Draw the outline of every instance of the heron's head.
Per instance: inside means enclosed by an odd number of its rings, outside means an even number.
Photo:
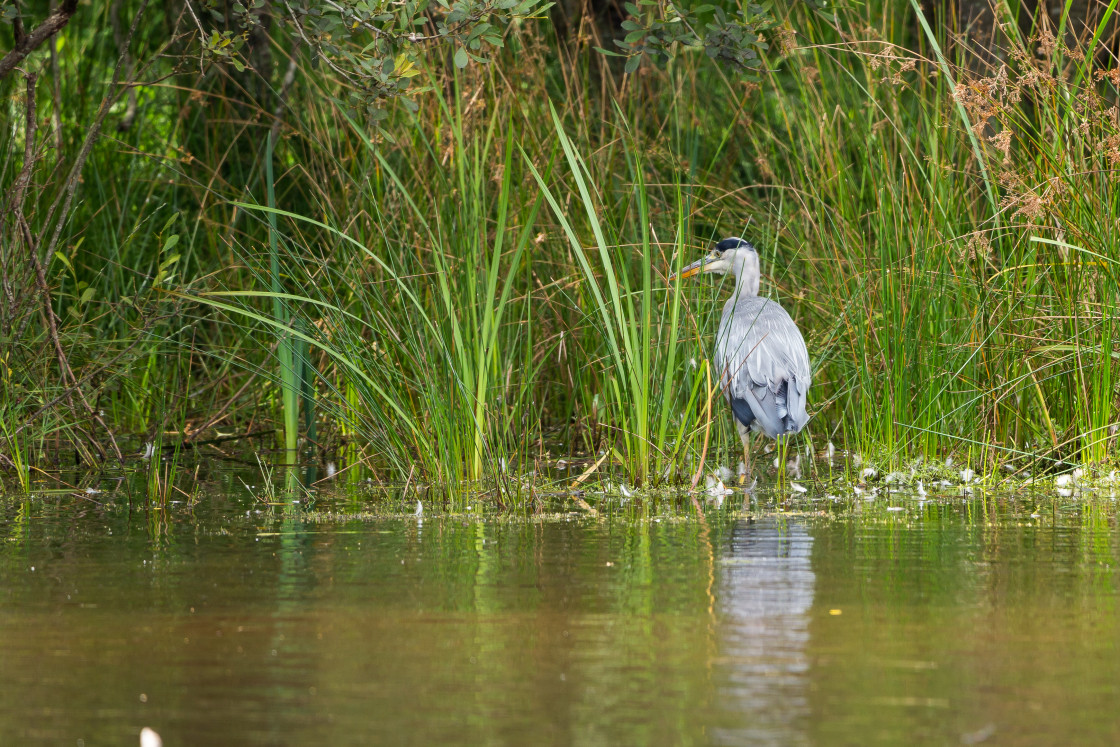
[[[734,237],[724,239],[714,246],[706,256],[682,268],[679,273],[670,274],[669,281],[678,276],[683,279],[702,273],[711,273],[724,274],[731,272],[738,276],[751,272],[757,278],[759,271],[759,258],[754,246],[741,238]],[[755,285],[757,294],[757,279]]]

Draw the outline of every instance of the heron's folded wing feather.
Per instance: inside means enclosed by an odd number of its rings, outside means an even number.
[[[792,319],[776,302],[761,297],[747,297],[727,306],[719,329],[715,358],[729,400],[741,400],[749,404],[762,429],[772,436],[800,429],[808,419],[805,412],[806,396],[811,377],[807,352],[803,338]]]

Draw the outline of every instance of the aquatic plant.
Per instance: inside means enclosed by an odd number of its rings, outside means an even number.
[[[305,50],[280,37],[256,39],[274,55],[260,70],[174,68],[147,43],[135,45],[150,76],[175,75],[176,85],[139,87],[138,114],[119,113],[117,134],[84,147],[88,125],[119,92],[70,97],[69,83],[6,92],[8,112],[24,114],[30,100],[57,114],[57,128],[12,117],[0,172],[0,192],[8,196],[29,162],[23,206],[33,243],[59,225],[46,208],[70,187],[49,178],[54,169],[84,159],[74,205],[43,268],[45,292],[28,272],[26,242],[12,220],[0,221],[13,295],[1,311],[0,466],[45,464],[68,445],[83,462],[136,453],[158,433],[189,446],[238,437],[272,439],[306,460],[341,453],[349,480],[483,481],[499,501],[522,500],[556,456],[578,454],[632,484],[700,480],[699,466],[734,463],[736,447],[706,361],[723,298],[712,286],[671,291],[663,277],[722,235],[749,234],[764,254],[763,293],[779,299],[806,333],[815,374],[810,425],[798,454],[834,442],[889,471],[913,459],[953,456],[982,473],[1013,465],[1115,461],[1118,424],[1115,325],[1120,127],[1113,112],[1120,80],[1096,53],[1114,10],[1078,45],[1039,15],[1028,33],[1012,23],[996,65],[980,59],[923,16],[918,4],[882,2],[825,15],[790,7],[753,80],[736,80],[693,54],[623,72],[609,58],[584,54],[600,40],[568,39],[545,23],[511,27],[493,64],[459,68],[435,57],[415,69],[416,107],[395,107],[374,122],[348,103],[345,83],[315,71]],[[122,54],[75,28],[75,40],[55,50],[60,72],[113,70]],[[49,308],[57,325],[38,324]]]

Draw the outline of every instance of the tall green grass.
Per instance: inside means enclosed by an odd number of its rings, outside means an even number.
[[[303,61],[280,137],[262,158],[259,142],[272,123],[272,100],[249,101],[233,81],[215,75],[148,91],[147,128],[95,150],[73,234],[50,273],[68,342],[90,366],[136,341],[98,394],[117,427],[138,439],[200,427],[253,431],[262,419],[279,425],[281,449],[312,446],[302,459],[344,454],[350,477],[479,486],[500,501],[521,500],[557,458],[583,455],[603,473],[642,486],[688,481],[698,467],[738,461],[738,440],[706,366],[726,289],[709,281],[670,286],[664,278],[719,237],[744,234],[762,249],[765,293],[782,302],[805,332],[814,369],[810,429],[797,448],[820,448],[828,441],[890,464],[955,456],[979,467],[1047,468],[1059,462],[1105,463],[1117,459],[1116,329],[1120,132],[1111,111],[1118,83],[1077,50],[1038,48],[1041,30],[1009,37],[1005,68],[987,70],[908,2],[893,0],[843,10],[835,26],[795,5],[788,13],[797,35],[756,84],[730,80],[696,55],[682,54],[669,66],[623,77],[579,42],[557,39],[547,24],[513,29],[501,59],[459,71],[433,60],[418,111],[397,110],[378,132],[351,112],[338,85]],[[81,440],[59,409],[3,452],[24,461],[46,451],[48,433]],[[34,404],[26,393],[7,397],[0,412],[9,433]],[[30,328],[15,343],[26,361],[41,341]],[[275,39],[273,52],[286,55],[288,40]]]
[[[816,243],[814,253],[831,259],[800,275],[802,286],[851,289],[846,303],[831,310],[851,328],[837,341],[848,348],[832,370],[849,383],[839,401],[848,400],[856,436],[868,449],[880,444],[902,458],[915,449],[929,457],[953,447],[975,449],[994,463],[1025,456],[1101,462],[1116,450],[1103,433],[1117,422],[1111,307],[1116,301],[1116,166],[1102,146],[1116,135],[1116,122],[1100,116],[1117,94],[1114,86],[1087,87],[1078,83],[1094,77],[1084,62],[1059,65],[1060,48],[1041,60],[1027,38],[1013,38],[1007,68],[976,73],[969,58],[956,68],[946,61],[935,34],[919,16],[924,53],[913,54],[894,46],[884,26],[882,41],[829,43],[829,29],[789,60],[797,95],[768,96],[769,114],[785,124],[783,136],[756,139],[764,157],[791,170],[778,178],[810,195],[830,223],[795,221],[795,242]],[[810,66],[820,71],[820,85],[810,85]]]
[[[268,205],[269,274],[274,326],[280,333],[276,340],[277,356],[279,363],[279,379],[282,391],[283,436],[285,450],[290,460],[294,462],[297,458],[299,423],[299,400],[302,366],[297,369],[296,360],[296,342],[289,333],[291,320],[281,282],[281,263],[278,234],[274,176],[273,172],[274,134],[270,131],[265,154],[265,176]]]

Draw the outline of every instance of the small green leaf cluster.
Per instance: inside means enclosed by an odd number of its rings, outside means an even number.
[[[655,62],[660,58],[669,59],[681,49],[703,49],[710,58],[732,69],[736,73],[754,77],[761,67],[761,53],[769,48],[761,32],[776,24],[770,3],[762,5],[748,3],[731,13],[716,5],[703,4],[693,8],[685,8],[673,3],[662,3],[655,0],[638,0],[624,3],[629,17],[621,24],[626,37],[614,41],[623,53],[602,51],[607,54],[626,57],[625,72],[636,71],[644,58]]]
[[[246,33],[267,12],[284,26],[295,43],[308,51],[313,69],[324,65],[347,85],[351,107],[375,123],[387,117],[387,103],[396,99],[413,111],[418,105],[404,94],[424,91],[413,87],[413,79],[420,74],[424,56],[438,50],[453,50],[450,57],[456,67],[464,68],[472,62],[486,63],[488,53],[502,47],[504,30],[511,22],[539,15],[552,5],[544,0],[245,0],[235,3],[230,22]],[[236,35],[228,31],[202,39],[204,51],[211,59],[227,61],[241,70],[245,64],[237,58]]]
[[[705,25],[704,47],[708,56],[739,73],[753,73],[761,67],[760,53],[769,48],[759,30],[775,25],[768,8],[751,4],[729,17],[719,7],[713,8],[713,19]]]
[[[260,26],[260,13],[265,10],[265,0],[239,0],[233,3],[232,10],[232,14],[242,28],[252,28]]]
[[[210,61],[221,62],[230,64],[239,72],[244,71],[247,66],[239,53],[245,42],[246,33],[235,33],[229,30],[219,31],[215,29],[201,39],[201,44],[203,56]]]

